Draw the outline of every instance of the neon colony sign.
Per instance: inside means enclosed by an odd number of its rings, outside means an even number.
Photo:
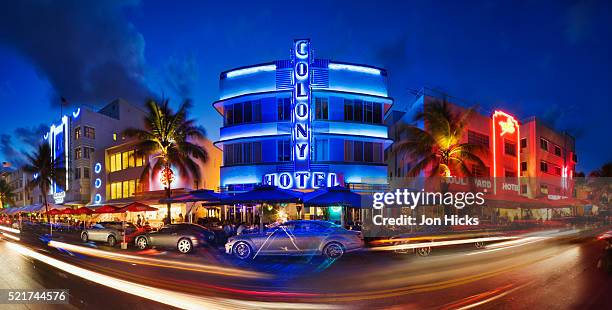
[[[294,74],[293,79],[292,126],[292,159],[294,163],[294,172],[273,173],[264,175],[262,180],[264,184],[275,185],[285,189],[294,187],[301,188],[315,188],[338,185],[338,176],[334,173],[316,172],[310,172],[310,164],[311,142],[312,138],[310,105],[311,101],[310,70],[311,59],[310,40],[306,39],[300,39],[294,41],[292,60]]]

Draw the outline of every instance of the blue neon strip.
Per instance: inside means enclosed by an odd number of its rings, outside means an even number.
[[[266,65],[254,67],[245,68],[232,71],[226,73],[226,77],[229,78],[234,78],[240,76],[252,74],[260,72],[265,72],[274,71],[276,70],[276,66],[277,65],[274,64],[270,65]]]
[[[378,69],[369,67],[346,64],[330,63],[329,62],[328,68],[332,70],[343,70],[362,73],[377,75],[381,75],[381,71]]]

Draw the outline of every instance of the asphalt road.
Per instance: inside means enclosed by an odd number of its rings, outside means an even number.
[[[53,308],[120,309],[166,309],[172,307],[215,308],[289,308],[293,309],[333,307],[357,309],[387,308],[406,309],[468,308],[513,309],[600,309],[612,307],[612,277],[596,267],[604,244],[594,239],[595,232],[572,234],[528,237],[512,242],[493,244],[484,249],[475,249],[470,246],[447,248],[435,248],[429,257],[373,251],[348,254],[337,261],[328,261],[318,257],[298,258],[258,258],[254,261],[238,261],[213,248],[200,248],[195,255],[180,255],[175,253],[153,250],[142,252],[97,247],[68,240],[79,247],[72,250],[67,245],[60,250],[42,245],[24,236],[20,242],[0,240],[0,288],[38,289],[43,288],[66,288],[70,290],[70,306],[57,306]],[[50,309],[41,305],[1,305],[2,309]],[[99,250],[94,253],[79,253],[81,248]],[[109,253],[118,255],[101,257],[98,253]]]

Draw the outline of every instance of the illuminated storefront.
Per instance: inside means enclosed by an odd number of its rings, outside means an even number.
[[[387,183],[387,167],[383,158],[383,150],[391,144],[384,121],[384,115],[391,107],[393,99],[388,96],[386,70],[370,66],[344,63],[315,58],[310,40],[300,39],[294,41],[289,59],[234,69],[220,74],[220,99],[213,104],[224,119],[224,125],[220,131],[220,139],[215,144],[223,149],[223,164],[220,173],[222,191],[237,192],[248,190],[256,184],[268,184],[287,189],[307,190],[336,185],[348,185],[355,189],[384,187]]]

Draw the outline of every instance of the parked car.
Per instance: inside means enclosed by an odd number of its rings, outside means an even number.
[[[262,232],[243,234],[229,238],[225,246],[226,254],[232,254],[240,259],[248,259],[256,255],[322,255],[328,258],[338,259],[345,253],[363,248],[363,239],[360,232],[347,230],[338,225],[325,221],[299,220],[286,222]]]
[[[90,228],[84,230],[81,234],[81,240],[84,242],[92,241],[105,242],[112,247],[116,245],[118,241],[123,241],[124,224],[125,226],[126,242],[130,242],[138,231],[137,227],[131,223],[125,222],[113,221],[111,222],[101,222],[94,225]]]
[[[145,249],[149,247],[153,247],[177,249],[180,253],[189,253],[196,247],[214,242],[215,236],[213,232],[200,225],[188,223],[169,224],[154,232],[149,232],[136,237],[135,240],[135,245],[140,249]]]

